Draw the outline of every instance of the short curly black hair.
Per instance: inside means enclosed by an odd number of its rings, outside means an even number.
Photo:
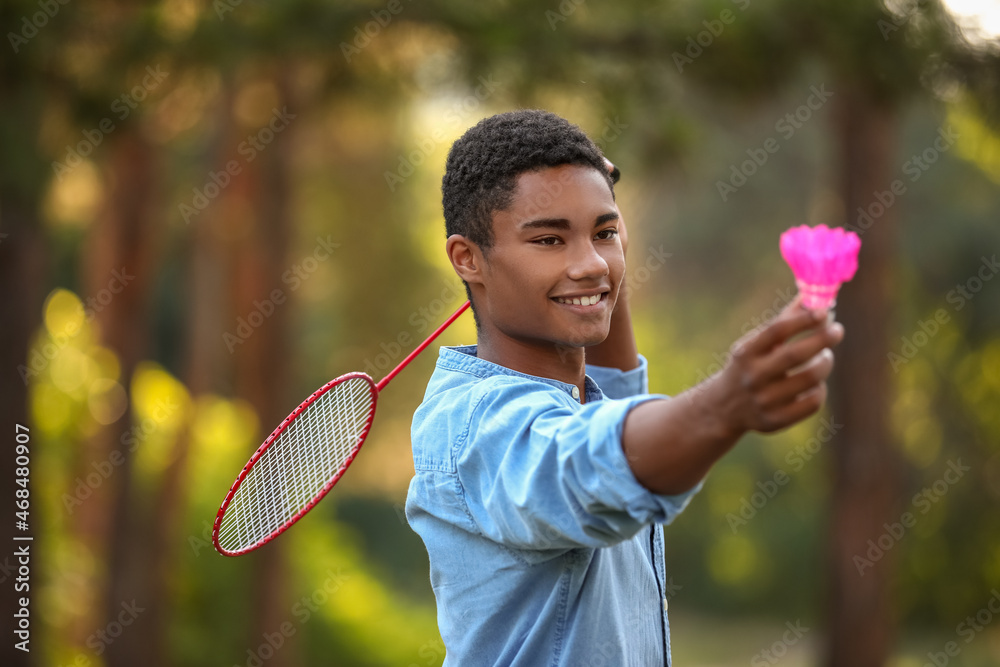
[[[512,204],[518,177],[521,173],[568,164],[593,167],[606,177],[613,197],[615,180],[609,174],[603,154],[578,126],[551,112],[535,109],[521,109],[495,115],[480,121],[453,144],[449,152],[442,184],[442,195],[446,235],[459,234],[477,244],[486,258],[494,242],[492,214],[504,210]],[[470,286],[463,280],[467,296],[472,301]],[[473,302],[472,307],[477,329],[480,325]]]

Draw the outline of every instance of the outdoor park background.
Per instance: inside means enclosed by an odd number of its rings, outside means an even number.
[[[776,312],[794,293],[792,277],[777,251],[780,232],[800,223],[853,226],[863,237],[860,270],[842,291],[836,314],[847,330],[824,414],[772,437],[749,436],[712,471],[703,492],[665,533],[674,662],[678,665],[823,665],[842,667],[1000,664],[1000,620],[988,606],[1000,587],[1000,289],[996,259],[1000,246],[1000,6],[983,1],[979,23],[949,15],[938,2],[843,0],[549,2],[164,0],[150,3],[17,0],[0,4],[4,43],[0,64],[0,338],[4,451],[0,498],[15,496],[14,424],[28,424],[31,434],[31,654],[12,648],[12,516],[3,519],[3,665],[434,666],[443,660],[425,552],[401,513],[412,468],[408,427],[435,361],[437,344],[474,343],[472,314],[466,314],[383,392],[371,437],[341,484],[306,518],[275,542],[247,557],[223,558],[209,546],[210,522],[238,470],[270,429],[319,384],[350,370],[366,370],[378,379],[465,299],[445,255],[439,184],[450,143],[482,117],[517,107],[545,107],[582,126],[623,171],[616,193],[631,236],[628,275],[640,349],[650,361],[651,391],[675,395],[719,369],[731,342]]]

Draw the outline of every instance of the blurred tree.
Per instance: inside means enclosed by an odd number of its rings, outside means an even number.
[[[32,377],[26,370],[31,363],[26,357],[30,339],[41,321],[40,304],[50,268],[44,235],[40,227],[38,204],[43,192],[47,163],[34,148],[33,141],[41,123],[40,102],[46,85],[33,77],[31,69],[23,67],[15,58],[6,54],[0,61],[0,139],[6,158],[0,161],[0,284],[8,288],[0,302],[0,350],[3,371],[0,375],[0,420],[12,441],[15,424],[28,425],[27,387]],[[0,557],[5,579],[3,592],[0,596],[0,616],[11,620],[16,610],[15,601],[19,595],[15,591],[11,574],[18,568],[12,550],[5,546]],[[0,663],[14,667],[30,664],[32,655],[16,648],[13,641],[6,641],[0,648]],[[3,473],[0,477],[0,497],[13,499],[16,487],[12,460],[3,462]],[[0,8],[0,25],[17,25],[22,17],[16,4],[4,3]],[[13,521],[6,521],[0,531],[0,537],[5,545],[11,545],[16,531]],[[36,512],[28,522],[37,530],[38,516]],[[37,484],[29,484],[29,493],[37,493]]]
[[[280,310],[286,296],[271,300],[276,290],[287,293],[281,277],[289,265],[288,247],[291,233],[289,147],[294,128],[284,130],[251,161],[247,161],[242,171],[225,190],[219,203],[224,224],[233,230],[241,229],[228,282],[233,294],[229,301],[237,317],[255,324],[254,312],[264,319],[235,350],[235,394],[251,403],[264,425],[277,424],[288,414],[285,408],[289,382],[289,317],[279,312],[274,317],[269,309]],[[284,542],[277,539],[272,545],[248,555],[253,567],[253,608],[257,610],[249,637],[257,638],[278,628],[286,619],[290,601]],[[265,81],[278,92],[277,108],[300,108],[290,97],[287,83],[281,73]],[[298,663],[293,648],[284,648],[271,660],[279,667],[287,667]],[[264,114],[263,128],[272,114],[271,107],[264,106],[254,111]],[[273,68],[280,73],[287,71],[279,62]],[[261,307],[262,302],[272,305]]]
[[[122,378],[131,378],[139,362],[150,355],[151,290],[159,264],[157,248],[161,247],[163,228],[157,224],[159,174],[156,169],[157,153],[132,126],[125,126],[109,139],[111,185],[107,200],[107,210],[90,230],[91,250],[85,256],[90,260],[84,268],[88,295],[118,287],[114,276],[121,275],[122,288],[97,315],[102,344],[116,351],[120,359]],[[115,450],[122,453],[123,463],[107,482],[110,506],[93,501],[87,505],[88,511],[110,517],[107,552],[98,544],[91,544],[96,554],[106,553],[108,592],[105,610],[94,627],[102,627],[101,618],[115,618],[120,614],[123,601],[139,600],[139,607],[152,602],[146,574],[148,561],[145,547],[151,543],[153,524],[142,514],[147,506],[141,499],[143,492],[133,484],[133,448],[123,446],[120,435],[129,430],[129,415],[127,409],[121,416],[97,431],[86,444],[81,466],[87,468],[91,460],[107,460]],[[145,656],[153,615],[138,615],[133,629],[108,647],[107,662],[114,667],[137,664]],[[88,532],[80,537],[88,541],[104,538],[103,531]]]

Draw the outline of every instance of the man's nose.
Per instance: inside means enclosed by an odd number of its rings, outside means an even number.
[[[567,270],[570,278],[577,280],[596,277],[602,277],[609,273],[609,267],[607,262],[597,250],[592,242],[583,242],[576,245],[570,255],[570,265]]]

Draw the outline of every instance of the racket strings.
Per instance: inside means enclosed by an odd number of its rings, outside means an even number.
[[[261,455],[250,469],[237,490],[225,512],[219,530],[219,545],[229,551],[238,551],[257,544],[272,535],[307,507],[346,467],[367,429],[373,409],[373,393],[367,379],[350,378],[329,389],[294,418]]]

